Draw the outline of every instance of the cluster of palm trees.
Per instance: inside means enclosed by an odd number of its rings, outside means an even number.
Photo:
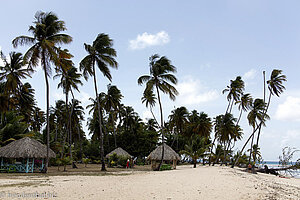
[[[0,110],[1,114],[0,137],[3,145],[12,139],[26,135],[39,135],[41,140],[45,139],[47,146],[46,172],[49,161],[49,149],[52,144],[62,158],[68,155],[72,160],[74,143],[79,151],[78,158],[80,159],[95,147],[99,147],[101,170],[106,171],[104,155],[109,149],[124,145],[131,154],[138,156],[146,156],[159,143],[167,143],[178,152],[191,156],[195,163],[198,158],[209,158],[209,164],[217,162],[221,159],[223,164],[232,159],[232,150],[236,142],[242,138],[243,132],[239,125],[243,112],[248,112],[247,120],[253,131],[242,149],[236,157],[236,164],[247,144],[251,139],[249,160],[255,163],[259,148],[259,140],[262,128],[270,117],[267,112],[273,95],[279,96],[285,90],[283,83],[286,79],[281,70],[272,70],[270,80],[266,81],[264,72],[264,84],[268,84],[269,94],[268,102],[266,102],[266,88],[262,99],[253,99],[249,93],[245,93],[245,83],[239,75],[222,91],[227,94],[228,105],[224,114],[216,116],[213,120],[205,113],[194,110],[190,113],[183,106],[173,110],[165,123],[161,95],[166,93],[173,102],[178,94],[175,86],[177,83],[176,68],[167,57],[154,54],[149,59],[149,74],[138,77],[137,84],[146,86],[141,99],[151,111],[153,119],[143,122],[134,109],[121,103],[123,96],[117,86],[107,85],[107,92],[98,92],[96,68],[111,82],[112,78],[110,68],[118,69],[117,53],[113,46],[113,41],[108,35],[103,33],[98,35],[91,45],[85,43],[84,48],[88,54],[80,61],[78,69],[72,61],[73,55],[61,46],[72,42],[72,37],[64,33],[66,29],[65,22],[60,20],[53,12],[36,12],[34,24],[29,27],[30,36],[19,36],[12,41],[13,47],[24,46],[30,46],[25,54],[10,52],[8,61],[1,51],[1,57],[4,63],[0,68]],[[95,97],[90,99],[92,103],[87,106],[92,117],[88,119],[88,128],[92,136],[93,143],[87,148],[82,148],[87,142],[82,126],[84,111],[80,101],[76,99],[74,91],[80,92],[78,87],[83,84],[81,80],[82,76],[87,81],[89,77],[93,78]],[[34,90],[29,83],[23,83],[22,79],[30,78],[36,66],[41,66],[44,74],[46,89],[46,113],[36,106],[34,95]],[[58,100],[53,108],[49,106],[49,79],[55,70],[54,78],[60,78],[58,88],[62,88],[66,100]],[[158,101],[160,119],[159,122],[152,111]],[[232,113],[234,105],[239,109],[239,115],[236,119]],[[157,169],[159,169],[164,159],[164,147],[163,145],[161,162]],[[44,138],[39,133],[45,124]],[[12,126],[17,131],[12,134]],[[253,143],[256,135],[256,144]],[[68,99],[71,93],[71,101]]]

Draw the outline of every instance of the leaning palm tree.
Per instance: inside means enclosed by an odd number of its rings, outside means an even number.
[[[269,92],[270,92],[268,102],[265,109],[264,114],[264,116],[268,116],[266,114],[270,104],[272,95],[276,95],[278,98],[280,95],[285,89],[283,82],[287,81],[286,76],[282,74],[282,70],[274,69],[271,74],[270,80],[267,81]],[[256,143],[257,149],[259,146],[259,141],[261,130],[261,126],[264,125],[261,121],[261,123],[259,129],[259,130]],[[254,159],[256,159],[256,149],[254,152]],[[255,160],[254,161],[255,163]]]
[[[34,37],[26,36],[20,36],[15,38],[12,43],[15,48],[20,45],[32,45],[27,51],[24,56],[24,61],[28,63],[29,70],[37,66],[41,63],[42,68],[44,72],[46,87],[47,111],[46,110],[47,132],[47,154],[45,166],[46,173],[49,161],[49,145],[50,141],[49,114],[49,87],[48,78],[51,74],[51,63],[55,64],[58,58],[58,45],[63,44],[67,44],[72,41],[72,37],[66,34],[62,34],[61,32],[66,30],[65,22],[58,19],[58,18],[54,13],[50,12],[42,12],[40,11],[35,14],[35,18],[34,25],[29,27],[29,32],[31,32]]]
[[[227,92],[228,92],[227,98],[228,102],[229,102],[225,113],[231,113],[232,107],[234,103],[240,100],[240,97],[243,92],[244,88],[244,82],[240,76],[237,76],[235,80],[230,80],[230,85],[225,88],[222,92],[223,94]]]
[[[157,124],[158,126],[158,123],[152,109],[155,105],[156,103],[156,99],[158,98],[156,98],[154,93],[153,90],[145,90],[143,94],[143,97],[141,99],[143,104],[144,102],[147,108],[149,107],[151,113],[153,118]]]
[[[243,111],[246,112],[250,109],[250,106],[253,100],[250,94],[248,93],[246,94],[242,94],[242,95],[239,101],[236,101],[235,104],[238,104],[238,108],[240,111],[239,117],[237,121],[237,124],[239,124],[242,114]]]
[[[94,80],[94,85],[96,100],[98,105],[98,109],[100,138],[100,150],[102,166],[101,170],[104,171],[106,170],[105,166],[104,155],[103,139],[102,126],[100,110],[101,110],[100,103],[98,98],[98,92],[96,78],[96,73],[95,64],[103,74],[106,78],[107,77],[111,82],[112,78],[109,68],[109,66],[113,68],[117,68],[118,64],[114,57],[116,57],[116,52],[113,47],[113,42],[107,34],[102,33],[98,35],[92,45],[90,45],[85,43],[84,46],[88,54],[86,57],[84,57],[80,63],[80,70],[83,71],[83,75],[86,80],[88,80],[89,76],[92,76]]]
[[[176,85],[177,83],[177,79],[172,73],[176,73],[176,67],[172,65],[171,66],[171,61],[164,56],[161,57],[157,54],[155,54],[149,58],[150,62],[149,67],[150,65],[150,75],[144,75],[138,78],[138,84],[141,85],[145,83],[146,83],[146,87],[145,91],[151,90],[152,91],[156,90],[158,100],[160,108],[161,121],[160,128],[161,126],[162,143],[164,143],[164,127],[162,105],[161,101],[160,92],[158,91],[162,91],[164,93],[169,95],[170,99],[174,101],[176,99],[176,95],[178,95],[178,91],[176,89],[172,84]],[[161,161],[157,169],[160,169],[161,166],[163,161],[164,153],[164,146],[163,144],[162,152],[162,156]]]

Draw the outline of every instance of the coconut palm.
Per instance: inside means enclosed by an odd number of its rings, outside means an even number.
[[[226,114],[227,112],[231,113],[232,107],[234,103],[240,100],[240,97],[244,90],[244,82],[240,76],[237,76],[235,80],[230,80],[230,85],[225,88],[222,92],[223,94],[227,92],[228,92],[227,99],[229,103],[226,110]]]
[[[62,66],[57,70],[57,74],[53,78],[61,77],[60,83],[58,84],[58,88],[63,88],[63,92],[65,93],[66,97],[67,113],[68,117],[67,132],[69,135],[69,141],[70,157],[72,160],[72,153],[71,149],[72,139],[72,131],[71,133],[72,122],[71,118],[73,110],[73,107],[71,107],[71,111],[69,111],[69,103],[68,101],[69,97],[69,93],[71,93],[73,100],[72,98],[72,102],[75,98],[73,91],[73,90],[77,90],[79,93],[78,85],[82,85],[82,83],[80,79],[81,75],[81,74],[77,73],[77,68],[73,66],[73,62],[69,59],[73,56],[69,54],[67,50],[63,50],[65,51],[60,51],[59,57],[59,61],[58,65]]]
[[[173,141],[171,147],[173,146],[175,139],[176,137],[177,139],[177,150],[178,148],[178,136],[179,134],[183,134],[183,130],[185,126],[188,121],[187,116],[188,118],[188,110],[186,109],[187,108],[183,106],[178,108],[177,108],[171,111],[171,115],[169,115],[169,121],[170,127],[175,129],[176,136]]]
[[[22,84],[21,79],[26,79],[27,77],[31,77],[27,68],[26,70],[24,67],[23,57],[21,53],[12,52],[9,54],[9,58],[10,62],[8,62],[4,56],[5,55],[2,55],[2,59],[4,63],[4,66],[0,66],[0,81],[5,81],[5,93],[10,97],[10,101],[9,102],[13,99],[17,100],[18,93],[20,92]],[[13,105],[7,105],[10,106],[15,106]]]
[[[147,108],[149,107],[151,113],[153,117],[153,118],[157,124],[158,124],[158,123],[152,109],[155,106],[156,102],[157,98],[156,98],[154,93],[153,90],[145,90],[143,93],[143,97],[141,99],[143,104],[144,102]]]
[[[194,166],[194,168],[196,168],[197,160],[201,157],[205,158],[203,157],[207,154],[204,153],[209,149],[209,144],[207,144],[207,138],[201,137],[198,135],[192,135],[190,139],[188,143],[188,144],[185,145],[184,150],[180,151],[180,154],[184,154],[189,156],[192,158]]]
[[[94,80],[94,84],[96,100],[98,105],[98,116],[101,116],[100,112],[101,106],[98,98],[98,92],[96,79],[96,75],[95,64],[98,68],[103,74],[106,78],[107,77],[111,82],[112,78],[109,68],[109,66],[113,68],[117,68],[118,64],[114,57],[116,57],[116,52],[114,48],[112,48],[113,42],[107,34],[102,33],[98,35],[92,45],[86,44],[85,42],[84,47],[88,54],[86,57],[84,57],[80,63],[80,69],[83,73],[84,78],[87,80],[89,76],[92,76]],[[104,155],[103,138],[101,117],[99,117],[100,144],[100,147],[102,167],[101,170],[104,171],[107,169],[105,168]]]
[[[282,74],[282,70],[274,69],[271,74],[270,78],[271,79],[267,81],[268,87],[270,93],[268,102],[264,112],[264,116],[265,116],[267,120],[268,115],[266,114],[270,104],[272,95],[276,95],[278,98],[282,92],[285,90],[285,85],[284,87],[283,82],[287,81],[286,76]],[[259,146],[259,141],[261,130],[262,125],[264,125],[263,120],[260,125],[256,143],[257,149]],[[256,159],[256,149],[254,152],[254,159]],[[254,161],[255,163],[255,160]]]
[[[242,114],[243,111],[246,112],[250,109],[250,106],[253,100],[250,94],[248,93],[246,94],[242,94],[242,95],[239,101],[236,101],[235,104],[238,104],[238,109],[240,110],[240,114],[238,120],[237,119],[237,124],[239,124]]]
[[[156,90],[158,100],[160,108],[161,124],[160,123],[162,139],[162,143],[164,143],[164,128],[163,113],[161,99],[159,90],[166,94],[168,94],[170,99],[174,101],[178,92],[174,86],[172,86],[177,84],[177,79],[172,73],[176,73],[176,67],[171,64],[171,61],[164,56],[161,57],[157,54],[155,54],[149,58],[150,62],[149,66],[150,68],[150,75],[144,75],[138,78],[138,84],[141,85],[145,83],[146,87],[145,91],[149,90],[153,91]],[[164,146],[163,144],[162,153],[162,158],[160,163],[158,167],[158,169],[160,168],[163,161],[164,151]]]
[[[115,118],[116,112],[118,112],[120,110],[121,100],[123,97],[120,90],[116,86],[109,84],[108,87],[107,95],[105,97],[105,109],[107,113],[110,113],[110,120],[112,124],[113,128],[113,132],[115,145],[115,148],[117,148],[116,132],[115,127],[115,122],[116,116]]]
[[[46,173],[49,161],[49,141],[50,137],[49,120],[49,87],[48,78],[51,74],[51,63],[55,64],[58,59],[58,52],[59,50],[57,45],[70,43],[72,41],[72,37],[66,34],[62,34],[61,32],[66,30],[65,22],[58,19],[58,18],[54,13],[50,12],[42,12],[40,11],[36,13],[35,18],[34,25],[29,27],[29,32],[31,32],[34,37],[26,36],[20,36],[15,38],[12,42],[13,46],[16,47],[20,45],[32,45],[27,51],[24,56],[24,61],[28,63],[29,69],[38,66],[40,61],[42,68],[44,72],[46,87],[47,105],[46,117],[47,125],[47,154],[45,166],[45,171]]]

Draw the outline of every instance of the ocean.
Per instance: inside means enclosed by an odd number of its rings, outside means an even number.
[[[300,178],[300,169],[296,170],[289,170],[289,172],[282,171],[278,171],[279,174],[284,175],[293,176],[295,178]],[[280,166],[278,161],[264,161],[263,163],[258,166],[263,167],[265,165],[267,165],[269,169],[270,168],[282,168],[282,166]],[[294,164],[294,163],[295,162],[291,163]]]

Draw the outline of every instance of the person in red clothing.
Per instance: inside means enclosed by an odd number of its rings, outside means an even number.
[[[126,168],[129,168],[129,158],[127,161]]]

